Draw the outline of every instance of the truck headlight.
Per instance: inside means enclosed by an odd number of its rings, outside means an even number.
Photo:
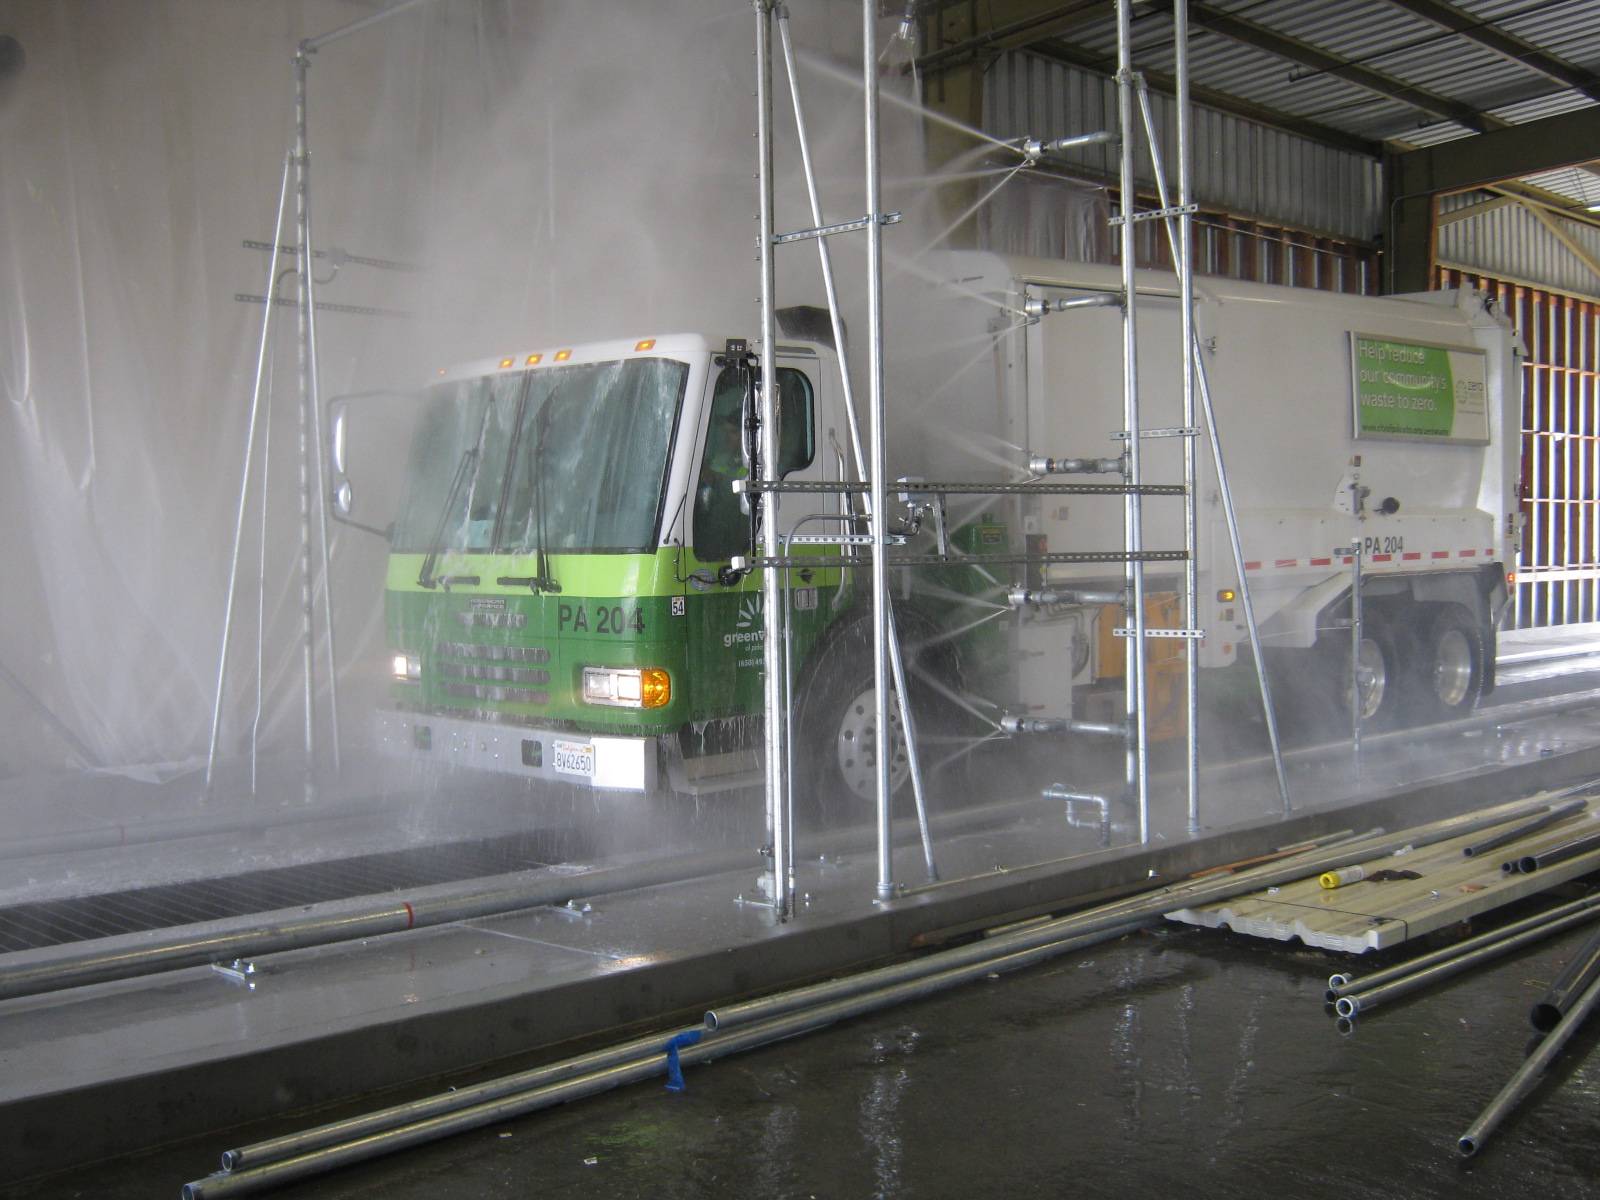
[[[586,704],[636,708],[659,708],[669,704],[671,697],[670,673],[661,668],[615,668],[587,667],[583,669],[582,698]]]
[[[396,681],[405,682],[415,682],[421,679],[421,664],[420,657],[416,655],[395,654],[392,661],[392,671]]]

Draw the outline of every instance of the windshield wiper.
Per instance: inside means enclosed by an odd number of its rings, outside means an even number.
[[[479,450],[475,443],[464,451],[441,509],[435,531],[429,543],[429,548],[421,566],[417,581],[423,588],[431,589],[438,585],[434,571],[439,555],[443,551],[446,529],[458,496],[468,478],[475,476]]]
[[[551,574],[546,548],[543,459],[547,435],[549,414],[563,392],[559,387],[545,401],[536,417],[535,439],[530,470],[533,474],[533,497],[535,534],[536,574],[532,576],[501,576],[496,581],[499,586],[525,586],[536,592],[560,593],[563,589]]]

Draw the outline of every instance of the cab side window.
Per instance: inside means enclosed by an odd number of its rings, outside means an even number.
[[[743,396],[741,374],[731,367],[723,370],[714,388],[704,454],[696,485],[692,533],[695,556],[704,562],[725,560],[749,548],[749,520],[730,484],[746,475],[743,448]],[[779,368],[778,373],[781,424],[779,440],[779,478],[811,465],[815,455],[815,397],[809,379],[795,368]]]

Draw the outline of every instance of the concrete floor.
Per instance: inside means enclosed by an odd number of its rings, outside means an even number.
[[[1279,947],[1239,946],[1217,935],[1176,933],[1111,948],[1078,966],[1049,969],[993,989],[1000,998],[1058,977],[1085,982],[1016,1012],[954,997],[923,1006],[951,1020],[910,1038],[899,1016],[864,1022],[885,1068],[839,1103],[828,1078],[854,1079],[863,1051],[847,1029],[816,1037],[816,1065],[797,1075],[792,1102],[784,1082],[811,1053],[803,1043],[705,1069],[696,1076],[755,1080],[728,1110],[703,1108],[698,1084],[683,1098],[642,1091],[597,1102],[611,1142],[595,1142],[580,1108],[547,1119],[582,1155],[547,1143],[531,1165],[511,1143],[543,1135],[468,1136],[476,1152],[420,1151],[411,1170],[385,1163],[293,1195],[363,1195],[431,1178],[434,1195],[492,1195],[558,1176],[573,1194],[749,1194],[762,1186],[705,1177],[718,1160],[775,1173],[772,1195],[928,1195],[1050,1190],[1050,1180],[1086,1181],[1104,1164],[1134,1163],[1159,1184],[1162,1160],[1125,1147],[1167,1145],[1181,1158],[1212,1142],[1265,1155],[1348,1115],[1348,1104],[1330,1105],[1323,1074],[1351,1070],[1367,1031],[1338,1040],[1315,998],[1330,967],[1319,953],[1307,976],[1303,960]],[[0,1096],[119,1076],[132,1087],[146,1072],[191,1064],[219,1087],[209,1112],[234,1089],[283,1091],[294,1076],[272,1083],[269,1061],[316,1037],[504,995],[509,1005],[529,986],[646,971],[730,946],[772,944],[767,917],[732,900],[755,882],[751,870],[681,889],[683,902],[629,909],[606,902],[580,923],[548,909],[438,928],[394,939],[273,956],[264,963],[266,992],[245,996],[203,970],[6,1003],[0,1041]],[[1375,740],[1358,782],[1343,748],[1296,753],[1290,767],[1299,806],[1391,791],[1424,780],[1469,782],[1494,769],[1598,752],[1600,715],[1559,697],[1597,683],[1585,646],[1524,647],[1514,668],[1531,676],[1495,700],[1549,696],[1567,710],[1461,730]],[[134,878],[179,877],[239,860],[238,833],[230,831],[207,841],[156,842],[136,853],[114,845],[0,865],[0,892],[19,896]],[[996,823],[940,836],[945,877],[1017,867],[1094,848],[1095,830],[1064,825],[1058,807],[1039,804],[1035,780],[1028,800]],[[287,862],[373,844],[374,819],[398,845],[459,824],[461,810],[428,806],[401,822],[369,812],[298,839],[286,826],[270,826],[246,844],[254,860]],[[870,910],[870,853],[810,862],[801,875],[816,904],[793,928],[840,932]],[[760,824],[698,809],[642,822],[613,813],[612,848],[670,844],[750,848]],[[1464,1073],[1494,1059],[1492,1045],[1473,1043],[1454,1067],[1387,1046],[1373,1070],[1391,1069],[1387,1088],[1400,1097],[1440,1076],[1443,1093],[1487,1099],[1511,1064],[1477,1087]],[[1251,768],[1219,767],[1202,820],[1208,827],[1275,817],[1276,792],[1259,759]],[[69,1184],[87,1195],[151,1195],[210,1171],[221,1143],[214,1138],[159,1157],[139,1188],[117,1193],[124,1165]],[[1397,1110],[1359,1069],[1341,1087],[1376,1116],[1334,1140],[1342,1153],[1317,1169],[1331,1181],[1366,1168],[1361,1138],[1382,1142]],[[1170,780],[1158,786],[1154,848],[1183,849],[1182,801]],[[970,1149],[972,1126],[1037,1155],[1038,1173]],[[526,822],[527,811],[495,800],[471,822],[484,833]],[[921,857],[910,837],[897,856],[897,878],[917,884]],[[1443,1154],[1476,1107],[1440,1113]],[[918,1075],[926,1038],[953,1076]],[[271,1050],[250,1077],[234,1073],[244,1047]],[[1116,842],[1137,836],[1130,807],[1117,806]],[[539,1043],[523,1028],[481,1058]],[[1003,1034],[1037,1027],[1051,1052]],[[1552,1155],[1528,1168],[1541,1179],[1567,1169]],[[1494,1024],[1520,1045],[1520,1013]],[[308,1075],[278,1108],[316,1093]],[[682,1003],[708,999],[686,975]],[[634,1172],[596,1185],[603,1164]],[[1407,1008],[1373,1022],[1380,1031],[1400,1024]],[[1231,1191],[1256,1182],[1238,1163]],[[478,1180],[464,1191],[439,1190],[455,1177]],[[1415,1046],[1427,1048],[1440,1029],[1424,1025]],[[723,1148],[725,1160],[694,1153],[701,1143]],[[1412,1097],[1397,1107],[1407,1120],[1420,1110]],[[946,1160],[972,1161],[962,1176]]]
[[[287,1200],[426,1200],[554,1195],[577,1197],[832,1197],[1120,1196],[1399,1198],[1501,1196],[1533,1190],[1550,1200],[1600,1195],[1600,1057],[1585,1058],[1600,1030],[1576,1041],[1528,1106],[1469,1163],[1458,1159],[1453,1141],[1515,1068],[1528,1040],[1526,1007],[1586,935],[1576,932],[1366,1018],[1342,1035],[1320,1001],[1326,974],[1345,959],[1203,931],[1170,927],[688,1072],[688,1091],[674,1095],[653,1082],[465,1135],[273,1193]],[[175,1196],[182,1182],[211,1171],[222,1140],[208,1138],[118,1165],[10,1193],[17,1197],[93,1197],[104,1200]]]

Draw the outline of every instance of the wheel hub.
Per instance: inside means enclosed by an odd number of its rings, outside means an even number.
[[[851,699],[844,707],[834,741],[840,775],[850,792],[862,801],[874,801],[876,796],[877,741],[876,733],[875,688],[867,688]],[[891,734],[890,787],[891,793],[903,785],[909,774],[910,765],[901,717],[895,695],[890,693],[889,720]]]
[[[1440,637],[1436,649],[1433,676],[1434,693],[1439,703],[1447,708],[1455,708],[1463,702],[1470,690],[1473,664],[1471,647],[1465,635],[1459,629],[1449,629]]]

